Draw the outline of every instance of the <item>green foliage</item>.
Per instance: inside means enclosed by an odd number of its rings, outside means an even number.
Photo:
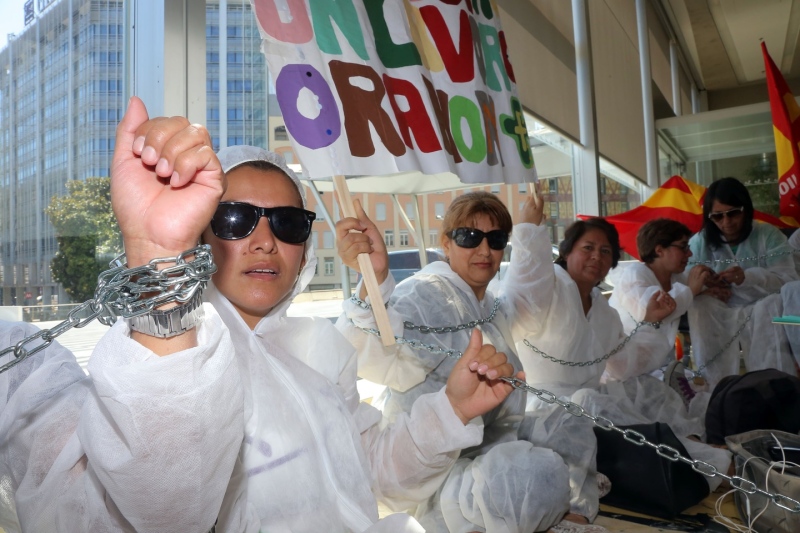
[[[51,269],[54,279],[63,285],[67,293],[73,300],[84,301],[92,297],[96,286],[98,274],[108,268],[108,262],[122,251],[121,235],[111,207],[110,192],[110,177],[93,177],[82,180],[74,180],[66,183],[67,194],[63,196],[54,196],[45,211],[56,231],[59,250],[51,263]]]
[[[51,262],[51,271],[55,280],[61,283],[67,293],[73,301],[83,302],[93,297],[99,274],[108,268],[108,262],[99,260],[96,258],[97,238],[94,234],[84,236],[69,236],[57,237],[59,249]]]
[[[744,183],[747,187],[756,210],[775,216],[779,216],[779,200],[778,179],[776,166],[773,153],[769,155],[765,154],[761,157],[753,158],[751,166],[746,169]]]

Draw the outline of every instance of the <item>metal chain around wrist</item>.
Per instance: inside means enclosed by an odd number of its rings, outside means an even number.
[[[354,293],[349,299],[351,302],[360,308],[366,310],[372,310],[372,306],[368,303],[360,298],[359,299],[358,293]]]
[[[623,349],[625,346],[638,331],[642,326],[649,326],[659,330],[661,322],[655,322],[639,321],[632,331],[613,349],[609,352],[598,358],[588,361],[578,362],[565,360],[554,357],[541,350],[535,346],[526,339],[523,339],[523,343],[535,353],[539,355],[543,358],[555,363],[571,367],[587,367],[602,363]]]
[[[96,318],[105,325],[112,325],[118,315],[127,318],[147,314],[158,306],[172,302],[186,303],[199,291],[203,290],[217,268],[208,245],[202,245],[184,252],[175,257],[154,259],[146,265],[127,269],[124,254],[110,263],[110,269],[100,274],[94,297],[73,309],[66,320],[49,329],[40,331],[1,351],[0,358],[12,352],[15,358],[0,367],[2,373],[49,346],[57,337],[73,328],[84,327]],[[158,267],[169,263],[175,263],[162,269]],[[185,260],[192,255],[192,261]]]

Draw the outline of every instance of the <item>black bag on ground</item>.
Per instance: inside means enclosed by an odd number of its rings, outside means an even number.
[[[729,448],[734,455],[734,461],[737,475],[754,483],[758,488],[774,494],[778,494],[800,501],[800,468],[788,465],[784,468],[772,463],[784,460],[800,464],[800,436],[773,430],[757,430],[731,436],[726,439]],[[737,511],[742,522],[746,525],[751,520],[756,519],[752,524],[753,530],[764,533],[793,532],[800,532],[800,514],[784,509],[773,503],[765,496],[758,494],[747,495],[736,490],[734,494]],[[783,501],[784,506],[793,507],[788,501]]]
[[[724,444],[727,436],[734,435],[757,429],[772,429],[793,433],[800,431],[800,379],[775,369],[765,369],[726,377],[721,380],[713,390],[706,413],[706,422],[707,442],[711,444]]]
[[[594,432],[597,439],[597,470],[610,478],[612,484],[610,493],[601,499],[601,503],[628,510],[670,520],[709,495],[710,490],[704,476],[685,463],[671,461],[658,455],[655,450],[645,445],[640,446],[628,441],[618,432],[605,430],[595,427]],[[648,441],[669,446],[677,450],[683,457],[688,457],[687,451],[667,424],[658,422],[651,424],[643,424],[617,427],[633,430],[643,434]]]

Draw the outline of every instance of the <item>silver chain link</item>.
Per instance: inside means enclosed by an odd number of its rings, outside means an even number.
[[[707,367],[713,364],[732,344],[741,334],[752,317],[752,311],[739,327],[732,337],[717,353],[695,370],[689,369],[693,377],[704,377],[703,373]]]
[[[500,299],[495,299],[492,309],[488,317],[455,326],[436,327],[423,325],[420,326],[408,321],[403,322],[405,329],[413,330],[417,330],[424,334],[436,334],[457,332],[475,328],[480,325],[492,322],[495,317],[500,305]],[[456,358],[460,358],[463,354],[461,351],[453,349],[445,349],[435,345],[412,339],[407,339],[400,336],[394,336],[396,343],[400,345],[405,345],[417,350],[421,349],[436,354],[443,354],[449,357]],[[379,330],[373,328],[355,327],[369,334],[380,336]]]
[[[757,487],[755,483],[739,476],[730,476],[718,471],[715,466],[707,462],[693,459],[682,456],[678,450],[665,444],[658,444],[648,441],[643,434],[634,430],[619,427],[606,417],[592,415],[579,405],[559,398],[554,393],[541,389],[536,389],[523,380],[513,377],[500,377],[502,381],[509,383],[515,389],[531,393],[547,404],[558,404],[572,416],[588,418],[594,425],[606,431],[615,431],[621,434],[624,439],[638,446],[647,446],[655,450],[658,455],[673,462],[681,462],[690,466],[695,471],[709,478],[720,477],[728,481],[733,489],[750,495],[759,494],[768,498],[771,502],[792,513],[800,513],[800,502],[782,494],[768,492]],[[395,336],[397,343],[418,349],[423,349],[436,353],[442,353],[458,359],[464,354],[460,351],[444,349],[417,341]],[[616,350],[618,351],[645,322],[640,322],[637,326]],[[376,328],[364,328],[356,326],[363,331],[377,336],[381,333]],[[608,359],[613,353],[604,357]]]
[[[492,309],[489,316],[485,318],[454,326],[437,327],[425,325],[416,325],[413,323],[408,321],[404,321],[404,328],[408,330],[417,330],[421,333],[426,334],[431,334],[452,333],[474,328],[483,324],[492,322],[495,317],[500,304],[500,300],[498,297],[494,302]]]
[[[660,328],[661,322],[650,322],[642,321],[637,323],[635,327],[622,341],[619,345],[606,354],[593,360],[580,362],[570,361],[556,358],[546,353],[530,343],[527,339],[523,339],[524,344],[537,354],[546,359],[564,366],[575,367],[586,367],[602,363],[623,349],[626,345],[642,326],[650,326],[656,329]]]
[[[128,269],[124,263],[124,254],[110,263],[110,269],[100,274],[94,297],[73,309],[67,319],[50,329],[42,330],[1,351],[0,358],[11,353],[15,358],[0,367],[0,373],[4,372],[49,346],[57,337],[73,328],[84,327],[96,318],[104,325],[112,325],[118,315],[127,318],[147,314],[158,306],[172,302],[185,303],[204,288],[217,268],[213,261],[209,245],[202,245],[184,252],[175,257],[154,259],[145,265]],[[159,270],[158,266],[175,263]],[[187,263],[186,257],[195,256]]]
[[[800,253],[800,250],[788,250],[790,251],[775,252],[763,255],[742,258],[726,259],[714,259],[699,261],[690,259],[688,262],[689,265],[696,264],[734,264],[748,262],[752,262],[759,263],[761,259],[765,260],[770,258],[788,255],[796,253]]]
[[[413,349],[421,349],[436,354],[443,354],[449,357],[459,359],[463,354],[463,352],[453,349],[445,349],[438,346],[411,339],[407,339],[400,336],[394,336],[395,340],[398,345],[406,345]],[[374,328],[367,328],[359,326],[354,326],[362,331],[369,334],[375,335],[380,337],[380,331]]]
[[[622,435],[624,439],[638,446],[647,446],[655,450],[658,455],[673,462],[681,462],[690,466],[695,471],[709,478],[721,477],[729,482],[732,489],[751,495],[760,494],[776,505],[792,513],[800,513],[800,502],[787,496],[777,493],[772,493],[758,488],[755,483],[739,476],[729,476],[721,472],[712,464],[682,456],[678,450],[665,444],[658,444],[648,441],[643,434],[631,429],[624,429],[615,425],[610,419],[602,416],[593,416],[578,404],[560,399],[554,394],[548,391],[534,388],[522,380],[512,377],[499,378],[508,383],[515,389],[531,393],[545,403],[559,405],[573,416],[586,418],[592,421],[595,426],[606,431],[614,431]]]

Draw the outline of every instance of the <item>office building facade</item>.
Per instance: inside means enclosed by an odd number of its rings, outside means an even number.
[[[45,6],[32,23],[16,36],[10,36],[7,46],[0,52],[0,238],[0,305],[25,305],[65,303],[70,299],[52,276],[49,265],[57,251],[56,233],[44,211],[53,197],[65,194],[67,180],[81,180],[94,176],[108,176],[114,147],[115,129],[125,109],[125,7],[122,1],[102,0],[57,0]],[[279,119],[269,119],[270,102],[266,66],[260,50],[260,39],[249,1],[222,2],[208,2],[206,12],[207,58],[207,124],[215,147],[233,144],[267,145],[269,123],[279,128]]]

